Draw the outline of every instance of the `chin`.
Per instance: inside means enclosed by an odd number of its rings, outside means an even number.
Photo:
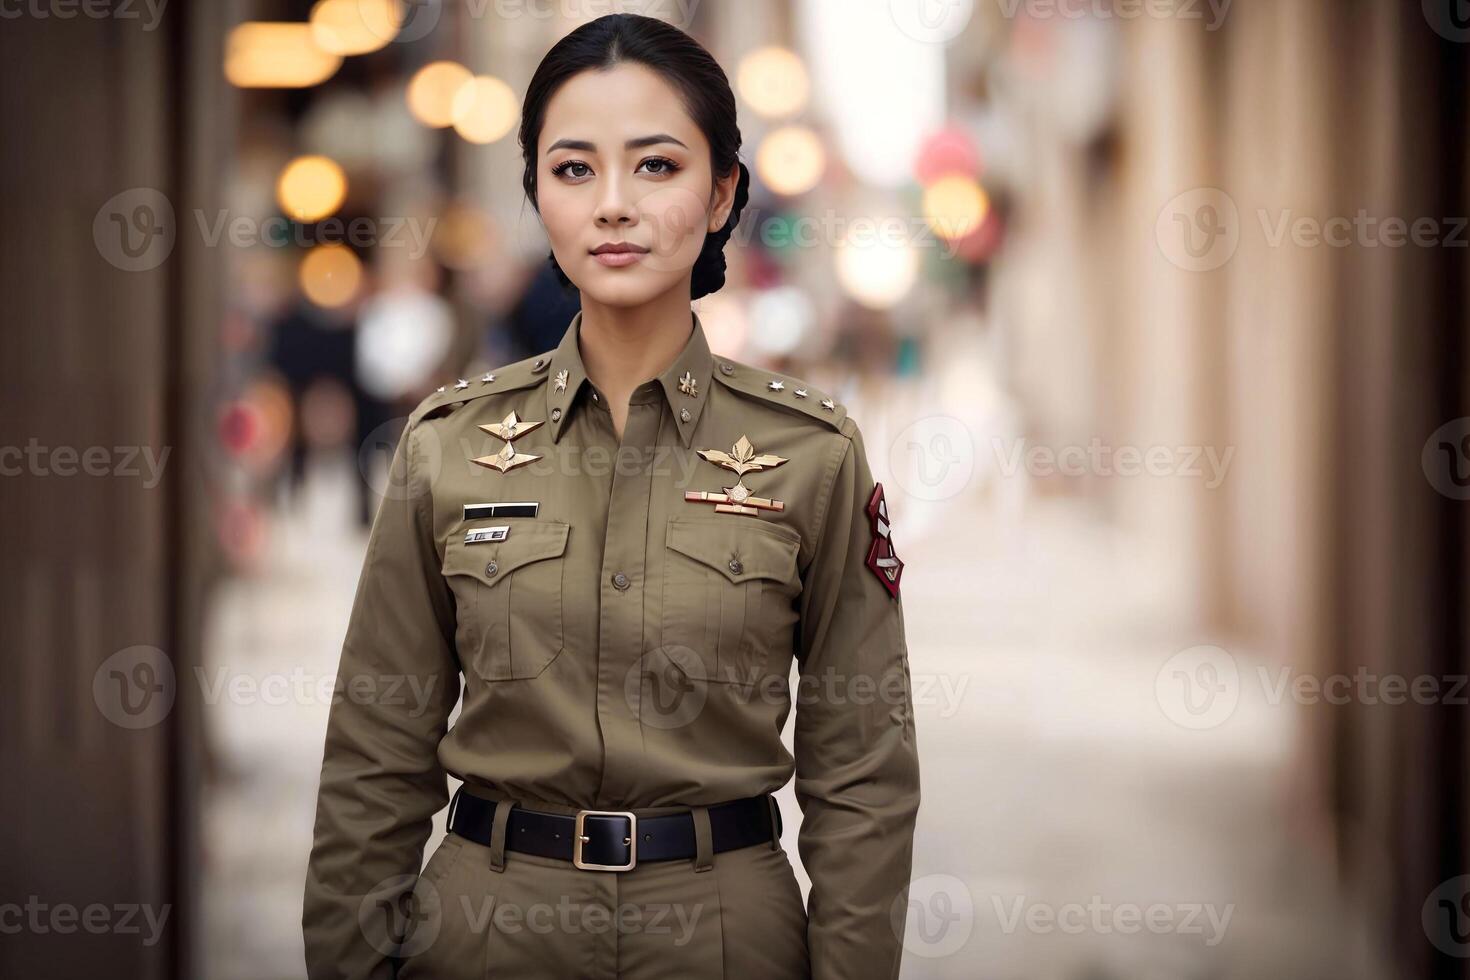
[[[582,296],[602,305],[612,307],[635,307],[648,303],[665,292],[674,284],[644,275],[639,275],[633,270],[612,270],[598,266],[590,271],[578,285]]]

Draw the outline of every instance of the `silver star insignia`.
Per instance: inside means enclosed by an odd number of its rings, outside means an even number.
[[[480,378],[481,382],[487,384],[493,382],[495,379],[495,375],[492,373],[487,373]]]
[[[784,383],[779,380],[774,380],[768,383],[769,389],[773,391],[779,391],[784,389]]]
[[[697,382],[690,371],[686,371],[679,380],[679,390],[683,393],[692,397],[697,397]]]
[[[469,381],[460,378],[454,386],[455,390],[462,390],[469,387]]]
[[[557,374],[554,381],[555,387],[555,391],[560,392],[565,391],[569,374],[569,369],[562,369]]]
[[[835,409],[835,402],[829,398],[825,398],[820,403],[824,409],[831,411]]]
[[[799,398],[804,398],[808,397],[808,393],[806,389],[802,388],[799,388],[794,390],[794,395]]]

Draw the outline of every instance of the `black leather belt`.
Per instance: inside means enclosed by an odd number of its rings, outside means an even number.
[[[696,856],[695,822],[690,811],[641,818],[629,811],[581,810],[574,814],[544,812],[513,805],[508,814],[504,849],[571,861],[578,869],[615,871],[632,869],[638,862],[690,859]],[[778,805],[769,794],[708,805],[712,850],[720,852],[773,841],[772,816],[775,820],[775,837],[779,837],[782,824]],[[448,827],[454,833],[481,844],[490,846],[496,802],[470,794],[461,788],[455,792]]]

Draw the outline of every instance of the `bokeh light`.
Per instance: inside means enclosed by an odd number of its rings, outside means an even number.
[[[962,239],[979,227],[984,221],[990,210],[989,198],[977,182],[968,177],[956,174],[938,179],[924,190],[922,206],[924,214],[930,226],[939,236],[950,241]]]
[[[519,103],[514,91],[503,80],[490,76],[477,76],[459,87],[452,101],[452,117],[455,130],[463,139],[476,144],[488,144],[506,135],[515,125],[519,112]]]
[[[403,22],[403,10],[401,0],[320,0],[311,10],[310,21],[314,40],[322,50],[339,55],[359,55],[378,50],[385,46],[398,34]]]
[[[767,118],[778,119],[790,117],[805,108],[809,97],[810,84],[805,65],[795,53],[783,47],[768,46],[756,50],[745,56],[737,69],[736,86],[740,95],[757,114]]]
[[[462,87],[471,81],[473,77],[470,71],[462,65],[451,61],[437,61],[426,65],[415,74],[408,84],[407,101],[412,115],[424,125],[434,128],[445,128],[455,123],[453,110],[456,95]]]
[[[294,158],[282,171],[277,182],[277,201],[285,214],[297,221],[304,222],[318,221],[336,212],[345,199],[347,191],[347,179],[341,167],[329,158],[317,154]]]
[[[312,25],[305,23],[247,22],[234,27],[226,37],[224,66],[225,76],[235,86],[245,88],[293,88],[317,85],[334,75],[342,63],[341,56],[324,50],[315,42]]]
[[[300,288],[310,301],[323,308],[338,308],[349,304],[355,299],[362,284],[363,274],[361,262],[349,247],[334,243],[319,246],[310,250],[301,263],[299,277]]]
[[[761,142],[756,154],[756,169],[763,183],[776,193],[788,196],[798,195],[811,189],[820,179],[826,167],[826,152],[819,138],[808,127],[792,125],[780,128],[769,133]]]

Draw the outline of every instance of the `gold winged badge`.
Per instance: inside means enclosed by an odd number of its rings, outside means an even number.
[[[511,441],[529,432],[542,425],[543,421],[527,421],[520,418],[514,410],[499,423],[483,424],[478,426],[481,430],[505,440],[506,444],[500,452],[488,456],[473,458],[473,462],[499,471],[504,473],[516,467],[527,464],[541,458],[539,455],[515,452]]]
[[[716,512],[759,516],[761,510],[783,511],[784,501],[756,496],[743,483],[744,474],[778,466],[789,460],[777,455],[757,452],[746,436],[742,435],[736,442],[729,453],[713,449],[697,450],[698,454],[708,461],[735,472],[738,478],[734,486],[723,488],[724,492],[700,491],[686,491],[684,495],[686,501],[714,503]]]

